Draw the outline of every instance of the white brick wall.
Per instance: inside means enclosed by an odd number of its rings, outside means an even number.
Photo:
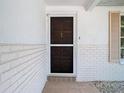
[[[77,81],[86,81],[103,80],[124,80],[124,65],[122,65],[118,63],[109,63],[108,60],[108,45],[97,45],[93,44],[95,45],[79,45],[78,51],[79,55],[78,60],[79,60],[77,64]]]
[[[4,44],[0,44],[0,93],[41,93],[41,92],[44,87],[45,82],[46,82],[48,71],[47,51],[46,45],[24,45]]]

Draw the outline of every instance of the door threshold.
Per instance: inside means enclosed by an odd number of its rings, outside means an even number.
[[[65,77],[75,77],[77,76],[72,73],[52,73],[47,76],[52,76]]]
[[[68,82],[68,81],[71,82],[75,82],[76,80],[76,75],[72,74],[68,73],[70,74],[66,73],[67,74],[63,73],[51,73],[53,74],[49,74],[47,78],[48,81],[53,81],[53,82],[57,81],[62,82],[60,81],[65,82],[63,81]]]

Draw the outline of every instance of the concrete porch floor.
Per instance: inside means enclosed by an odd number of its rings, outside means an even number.
[[[43,93],[100,93],[96,88],[96,87],[92,86],[94,85],[88,82],[77,82],[71,81],[73,82],[65,81],[48,81],[46,84],[45,89],[44,87]]]

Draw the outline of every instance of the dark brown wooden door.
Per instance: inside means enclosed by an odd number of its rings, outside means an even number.
[[[51,73],[73,73],[73,46],[66,46],[67,44],[71,44],[73,45],[73,17],[51,17],[51,37],[50,35],[51,39],[51,45],[52,43],[51,50]],[[60,45],[58,46],[54,46],[55,44]],[[63,46],[62,46],[59,44],[63,44]]]
[[[51,44],[73,44],[73,17],[51,17]]]
[[[73,73],[73,62],[72,64],[73,60],[73,47],[51,47],[51,63],[52,61],[51,68],[51,72],[54,73]]]

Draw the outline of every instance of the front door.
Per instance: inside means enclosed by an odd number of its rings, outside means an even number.
[[[51,29],[50,30],[51,44],[50,48],[51,46],[50,50],[51,48],[51,73],[73,73],[73,17],[50,17],[50,27]]]

